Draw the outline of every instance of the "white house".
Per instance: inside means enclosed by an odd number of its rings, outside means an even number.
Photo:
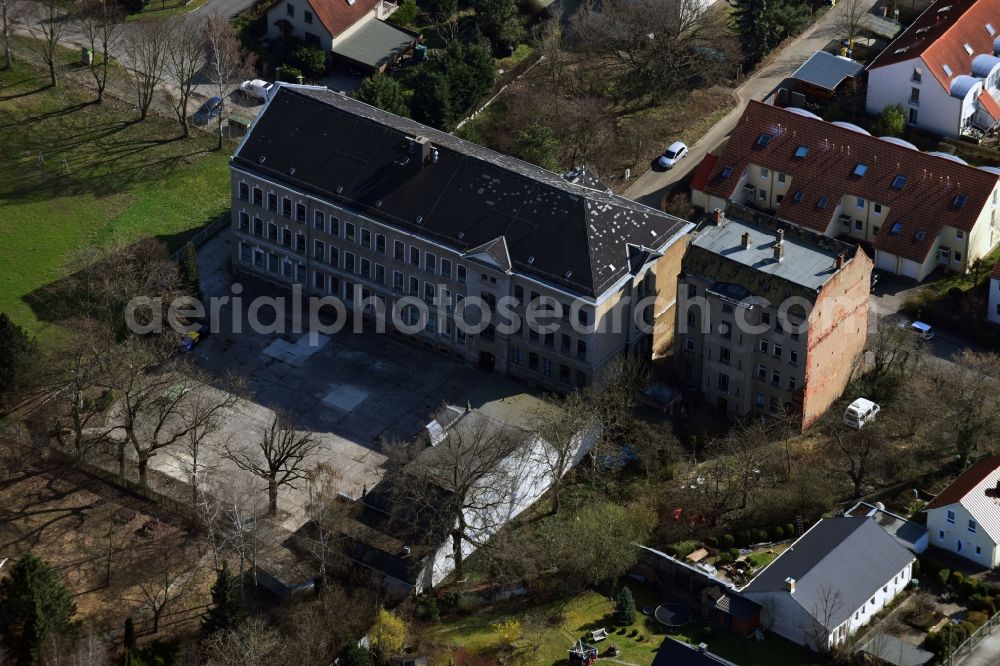
[[[989,284],[989,294],[987,318],[990,322],[1000,325],[1000,261],[993,268],[991,274]]]
[[[413,47],[419,38],[418,34],[384,23],[398,6],[385,0],[279,0],[267,10],[268,39],[277,39],[283,36],[296,37],[331,54],[331,58],[362,69],[382,71],[392,62],[398,59]]]
[[[938,267],[965,274],[971,261],[988,254],[1000,241],[1000,222],[997,218],[997,206],[1000,199],[1000,168],[970,166],[953,155],[920,152],[914,145],[893,137],[874,137],[858,126],[840,122],[828,122],[802,109],[784,109],[751,100],[720,155],[709,155],[699,166],[692,181],[692,203],[707,210],[722,209],[730,202],[766,211],[781,220],[832,237],[847,237],[871,244],[875,251],[875,268],[921,281]]]
[[[1000,565],[1000,474],[1000,456],[992,456],[978,462],[965,471],[927,505],[924,510],[927,514],[927,526],[930,533],[930,545],[949,551],[984,567],[991,568]]]
[[[953,137],[995,128],[1000,122],[1000,13],[1000,0],[936,0],[868,66],[867,113],[878,114],[887,106],[898,104],[904,108],[909,124],[941,135]]]
[[[742,596],[761,606],[761,622],[766,628],[798,644],[820,652],[843,643],[859,628],[866,624],[910,583],[915,556],[869,516],[822,519],[814,525],[740,591]]]

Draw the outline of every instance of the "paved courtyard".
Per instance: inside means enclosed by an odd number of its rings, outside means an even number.
[[[232,333],[232,309],[227,305],[221,309],[222,329],[199,343],[194,352],[199,364],[217,374],[234,371],[246,377],[252,400],[243,402],[226,418],[223,430],[206,448],[220,454],[224,441],[235,447],[255,447],[257,431],[278,411],[288,416],[300,430],[311,431],[323,443],[315,464],[324,463],[335,472],[337,491],[356,497],[381,479],[386,459],[386,442],[411,439],[430,421],[432,413],[445,402],[471,406],[513,424],[526,425],[540,402],[523,384],[467,365],[440,353],[424,349],[390,335],[354,334],[348,330],[330,335],[318,335],[314,346],[307,332],[280,334],[254,333],[244,324],[240,333]],[[230,241],[224,230],[198,252],[205,298],[232,294],[233,279],[229,272]],[[287,513],[283,524],[291,530],[301,524],[309,490],[302,484],[279,495],[279,509]],[[254,296],[287,296],[283,291],[241,276],[243,316]],[[153,466],[174,476],[183,476],[183,464],[164,454],[153,460]],[[233,464],[215,457],[223,469]]]

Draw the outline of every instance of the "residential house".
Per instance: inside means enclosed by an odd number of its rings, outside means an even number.
[[[928,530],[924,527],[897,514],[887,511],[882,503],[878,502],[874,505],[864,502],[858,502],[856,505],[845,511],[844,515],[854,517],[869,516],[904,547],[917,554],[925,552],[928,546]]]
[[[330,54],[331,59],[367,71],[383,71],[410,51],[419,39],[419,35],[384,22],[398,6],[385,0],[279,0],[267,10],[268,37],[273,40],[282,37],[295,37]]]
[[[1000,222],[996,218],[999,170],[992,167],[973,168],[952,155],[920,152],[912,145],[895,138],[876,138],[851,123],[829,123],[802,109],[783,109],[751,100],[721,154],[701,163],[692,184],[692,203],[707,210],[722,208],[730,201],[772,212],[777,218],[824,235],[867,243],[874,248],[876,269],[922,281],[938,266],[964,274],[972,261],[989,253],[1000,240]]]
[[[847,57],[834,55],[823,51],[817,51],[804,62],[792,75],[795,91],[813,99],[828,101],[840,92],[853,91],[865,69],[863,65]]]
[[[854,361],[864,349],[867,332],[871,260],[857,247],[780,221],[731,203],[725,215],[717,209],[713,222],[696,231],[683,259],[678,284],[678,314],[675,356],[683,382],[699,389],[720,413],[800,414],[803,428],[817,419],[839,397],[848,383]]]
[[[891,105],[902,105],[910,125],[948,137],[994,129],[1000,122],[1000,39],[1000,0],[936,0],[868,66],[867,112],[874,115]]]
[[[649,359],[655,348],[672,349],[676,281],[690,223],[587,184],[574,171],[565,177],[411,121],[392,115],[337,92],[300,86],[282,86],[267,104],[231,160],[233,268],[283,286],[301,285],[307,294],[337,297],[375,322],[381,317],[369,299],[378,297],[407,324],[381,319],[392,332],[409,328],[408,338],[489,370],[501,372],[550,389],[565,391],[590,384],[609,362],[624,354]],[[464,299],[475,295],[495,314],[480,331],[468,334],[455,318],[468,322]],[[530,305],[547,314],[546,326],[503,326],[516,319],[499,312],[500,300],[512,301],[511,311],[523,325]],[[423,326],[415,300],[429,313]]]
[[[821,651],[843,644],[909,584],[915,557],[869,517],[840,517],[820,520],[756,576],[741,592],[743,596],[761,606],[761,619],[766,628],[798,644]]]
[[[990,275],[987,319],[994,324],[1000,324],[1000,260],[993,267]]]
[[[930,533],[930,545],[951,552],[983,567],[990,568],[1000,565],[1000,474],[1000,456],[991,456],[972,465],[924,507],[927,514],[927,527]]]

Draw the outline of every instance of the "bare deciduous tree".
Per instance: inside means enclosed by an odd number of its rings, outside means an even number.
[[[109,666],[111,663],[111,658],[108,650],[105,644],[92,629],[85,633],[83,637],[78,641],[70,662],[72,666]]]
[[[278,652],[282,647],[282,640],[277,630],[267,624],[266,619],[261,616],[252,616],[236,629],[215,633],[203,643],[203,651],[209,666],[265,666],[274,663]]]
[[[35,3],[35,8],[33,14],[27,22],[29,31],[35,40],[35,47],[48,67],[52,86],[57,86],[57,65],[59,54],[59,43],[66,31],[67,24],[61,15],[60,6],[56,0],[42,0]]]
[[[183,543],[179,543],[157,544],[152,552],[153,557],[145,574],[139,584],[139,588],[144,605],[152,615],[152,633],[158,632],[160,622],[166,610],[183,595],[194,572],[188,554],[184,553]]]
[[[74,12],[74,25],[93,55],[89,68],[97,87],[97,102],[101,104],[105,92],[111,60],[115,57],[121,36],[124,17],[118,4],[113,0],[86,0]]]
[[[10,39],[15,28],[20,22],[25,10],[25,5],[23,0],[0,0],[0,38],[3,42],[3,46],[5,62],[5,68],[9,69],[12,65],[13,60]]]
[[[254,72],[255,56],[243,49],[239,37],[230,21],[221,14],[217,13],[209,16],[205,25],[205,38],[209,51],[208,64],[206,72],[216,93],[223,101],[223,109],[217,119],[218,141],[217,148],[221,150],[224,138],[224,121],[230,113],[230,105],[229,98],[241,80],[252,76]]]
[[[990,353],[978,353],[966,350],[952,358],[952,363],[940,365],[935,381],[940,397],[937,403],[941,411],[940,415],[948,425],[942,432],[949,433],[960,466],[966,466],[973,451],[982,447],[992,447],[1000,431],[1000,356]]]
[[[835,645],[836,637],[830,635],[836,628],[834,620],[841,611],[843,604],[839,591],[829,585],[822,585],[817,591],[814,605],[810,612],[813,620],[812,626],[806,628],[807,640],[811,641],[813,648],[822,653],[828,653]]]
[[[445,534],[450,537],[456,577],[464,578],[464,563],[467,547],[482,549],[493,534],[510,519],[511,506],[517,503],[516,492],[523,480],[523,465],[534,465],[513,453],[527,442],[527,433],[504,427],[479,413],[467,412],[450,425],[445,436],[433,446],[416,453],[412,460],[395,473],[392,482],[395,510],[399,519],[412,525],[424,540],[428,534]]]
[[[173,46],[171,42],[171,30],[167,22],[160,21],[140,22],[127,33],[124,42],[124,49],[130,59],[131,73],[135,87],[137,105],[140,112],[140,120],[146,119],[155,94],[165,75],[170,50]]]
[[[173,23],[170,39],[171,46],[167,63],[167,71],[176,84],[178,95],[171,101],[185,137],[189,136],[190,130],[188,116],[188,107],[196,81],[196,77],[207,65],[206,36],[197,18],[189,17]]]
[[[845,428],[838,415],[832,413],[830,418],[826,421],[824,429],[836,445],[836,454],[830,458],[836,469],[845,473],[853,485],[853,498],[860,498],[864,493],[865,485],[869,483],[878,471],[880,465],[890,453],[887,449],[889,445],[880,423],[870,423],[862,430],[852,430]]]
[[[216,570],[221,564],[221,557],[225,551],[230,550],[238,556],[238,573],[241,579],[248,567],[252,568],[256,565],[258,518],[263,509],[258,485],[253,482],[255,477],[241,472],[223,474],[216,471],[203,485],[196,508],[208,542],[213,551]]]
[[[576,457],[589,430],[595,427],[594,419],[587,402],[581,393],[573,392],[560,399],[552,399],[533,416],[531,427],[544,443],[534,447],[532,454],[535,460],[545,471],[550,484],[551,506],[552,515],[560,511],[560,493],[564,476],[576,461]]]
[[[836,6],[836,23],[841,34],[848,42],[849,48],[853,49],[855,41],[861,32],[863,20],[871,5],[865,0],[841,0]]]
[[[306,478],[309,472],[306,465],[319,445],[311,433],[299,432],[281,415],[275,414],[269,422],[260,429],[256,449],[249,451],[226,447],[226,456],[242,469],[265,480],[268,486],[268,516],[274,516],[277,512],[277,497],[279,488],[292,485],[295,481]]]

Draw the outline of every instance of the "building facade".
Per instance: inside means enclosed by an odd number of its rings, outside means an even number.
[[[994,167],[971,167],[954,156],[922,152],[901,139],[873,137],[861,128],[845,123],[829,123],[801,109],[785,109],[751,101],[721,154],[711,156],[701,163],[692,184],[692,203],[709,211],[730,201],[766,211],[787,222],[830,237],[844,237],[869,244],[875,252],[875,268],[922,282],[936,267],[964,273],[972,261],[988,254],[1000,241],[1000,222],[997,218],[997,206],[1000,195],[1000,171]]]
[[[1000,457],[993,456],[975,463],[925,507],[930,545],[950,552],[983,567],[990,568],[1000,566]]]
[[[768,216],[732,205],[724,216],[718,210],[712,223],[697,231],[686,253],[678,283],[678,314],[675,356],[682,381],[699,389],[720,413],[801,414],[803,428],[817,419],[844,392],[855,360],[864,349],[867,331],[871,260],[857,247],[776,221]]]
[[[390,114],[326,89],[284,86],[273,97],[232,159],[233,268],[282,285],[300,285],[308,295],[335,297],[373,322],[384,321],[386,328],[467,362],[561,391],[587,385],[613,359],[625,353],[649,359],[655,338],[664,348],[671,348],[677,273],[690,223]],[[473,296],[495,315],[481,332],[470,334],[458,322],[474,320],[481,310],[465,301]],[[530,308],[539,326],[526,326]],[[383,316],[371,298],[386,304]]]
[[[867,112],[875,116],[888,106],[899,105],[904,109],[908,124],[944,136],[955,137],[995,129],[1000,121],[1000,37],[997,30],[1000,25],[1000,0],[939,0],[931,5],[868,66]]]

